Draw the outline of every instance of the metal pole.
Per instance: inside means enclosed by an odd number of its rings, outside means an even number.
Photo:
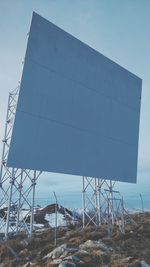
[[[36,171],[34,171],[34,178],[32,180],[32,196],[31,211],[30,223],[30,227],[29,236],[31,237],[33,232],[33,228],[34,218],[34,206],[35,202],[34,204],[35,200],[35,193],[36,179]]]
[[[142,209],[143,214],[144,212],[144,207],[142,194],[140,194],[141,201]]]
[[[6,201],[6,202],[10,200],[8,200],[9,198],[7,192],[8,191],[4,189],[3,184],[6,178],[3,177],[5,177],[5,173],[7,173],[6,163],[7,159],[7,152],[9,145],[7,142],[8,132],[9,132],[8,125],[10,123],[9,116],[10,118],[9,112],[10,114],[10,107],[11,97],[11,93],[9,93],[8,99],[7,110],[5,126],[5,129],[3,143],[3,147],[1,160],[0,177],[0,190],[1,188],[0,196],[1,200],[0,198],[0,208],[2,204],[3,205],[2,201],[4,194],[7,200]],[[7,175],[8,179],[10,179],[9,175]],[[6,172],[5,170],[6,168]]]
[[[55,200],[55,239],[54,244],[56,247],[57,243],[57,207],[58,203],[56,194],[57,193],[53,192]]]
[[[82,197],[82,203],[83,213],[82,217],[83,229],[85,226],[85,178],[83,175],[82,181],[83,179],[83,184]]]
[[[124,235],[125,233],[125,226],[124,213],[124,205],[123,196],[121,199],[121,231]]]
[[[23,185],[22,187],[23,174],[23,170],[21,170],[20,178],[19,189],[19,197],[18,204],[17,219],[16,232],[18,233],[19,226],[20,222],[20,218],[21,206],[21,201],[22,189]]]
[[[6,240],[8,238],[9,228],[10,214],[11,209],[12,195],[13,190],[14,178],[14,167],[12,170],[12,176],[10,178],[10,186],[9,197],[7,210],[7,214],[6,227],[5,236]]]
[[[113,189],[112,182],[110,179],[110,189],[109,187],[110,193],[110,206],[111,218],[112,226],[114,223],[114,212],[113,199]]]
[[[101,186],[100,179],[98,179],[98,219],[99,227],[101,224]]]
[[[95,213],[96,217],[95,215],[96,221],[96,225],[98,225],[98,206],[97,193],[98,188],[97,185],[97,180],[98,179],[94,178],[94,185],[95,189],[94,187],[94,193],[95,207]]]
[[[4,142],[2,154],[2,158],[1,160],[2,164],[1,162],[0,178],[0,185],[2,185],[2,179],[3,167],[3,161],[5,152],[5,148],[7,133],[8,119],[9,109],[10,95],[9,93],[7,108],[7,113],[6,118],[5,129],[4,138],[3,142]]]

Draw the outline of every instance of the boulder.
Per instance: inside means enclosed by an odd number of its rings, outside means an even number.
[[[101,240],[97,241],[87,240],[87,241],[79,246],[80,249],[85,250],[101,249],[102,250],[108,252],[112,251],[112,249],[106,246]]]
[[[58,267],[76,267],[76,264],[68,261],[62,261],[59,265]]]
[[[22,257],[29,257],[31,255],[30,251],[26,248],[24,249],[19,252],[19,256]]]
[[[67,250],[66,252],[67,245],[66,244],[62,244],[62,245],[56,248],[45,256],[44,257],[43,259],[49,258],[54,259],[61,257],[63,254],[63,257],[67,256]]]
[[[59,259],[54,259],[54,260],[50,262],[52,266],[58,266],[62,261],[62,259],[58,258]]]
[[[124,267],[128,267],[133,266],[131,264],[133,260],[133,257],[128,256],[130,257],[120,258],[120,255],[117,256],[119,256],[118,259],[117,258],[114,262],[114,265],[112,266]]]

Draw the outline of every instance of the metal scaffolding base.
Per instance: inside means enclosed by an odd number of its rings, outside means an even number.
[[[41,173],[41,172],[11,168],[7,167],[7,160],[10,144],[13,126],[15,115],[18,97],[19,91],[19,87],[18,87],[9,94],[7,112],[3,145],[2,157],[0,173],[0,234],[4,235],[6,239],[10,235],[18,233],[23,230],[27,232],[30,236],[32,235],[34,220],[34,207],[35,191],[36,181]]]
[[[83,177],[83,189],[82,193],[83,211],[83,227],[85,227],[91,224],[95,225],[97,227],[102,225],[103,224],[107,224],[108,228],[108,234],[111,235],[113,231],[115,225],[117,225],[121,232],[125,233],[124,207],[123,200],[123,199],[119,191],[115,191],[114,188],[115,182],[109,181],[102,179],[95,178]]]
[[[3,144],[3,148],[0,175],[0,231],[7,239],[10,234],[16,234],[25,230],[30,237],[32,234],[34,223],[34,210],[35,190],[36,182],[41,173],[37,171],[19,169],[7,167],[7,160],[10,144],[18,97],[19,87],[12,91],[9,95],[4,137]],[[108,225],[108,232],[111,234],[115,225],[117,225],[122,233],[125,232],[123,200],[119,192],[114,190],[114,182],[95,178],[83,177],[83,189],[82,193],[83,205],[83,228],[90,224],[93,224],[97,227],[105,223]]]

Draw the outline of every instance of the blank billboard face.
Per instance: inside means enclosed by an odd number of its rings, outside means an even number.
[[[94,177],[121,181],[136,182],[137,168],[138,141],[140,108],[141,88],[141,79],[67,33],[35,13],[34,12],[32,20],[24,66],[17,109],[8,159],[7,165],[13,167],[77,175]]]

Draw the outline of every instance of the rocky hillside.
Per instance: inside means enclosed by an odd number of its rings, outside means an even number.
[[[42,267],[42,266],[49,267],[63,267],[67,266],[82,267],[101,267],[99,266],[107,267],[146,267],[150,266],[150,213],[140,214],[132,215],[132,217],[136,222],[136,224],[133,223],[126,225],[126,232],[123,236],[116,227],[111,237],[108,236],[107,227],[106,225],[96,229],[94,227],[90,226],[84,229],[78,226],[60,227],[57,230],[57,246],[54,245],[54,229],[49,227],[38,230],[35,231],[31,240],[23,233],[16,237],[8,241],[1,243],[0,248],[0,267],[27,267],[31,266]]]

